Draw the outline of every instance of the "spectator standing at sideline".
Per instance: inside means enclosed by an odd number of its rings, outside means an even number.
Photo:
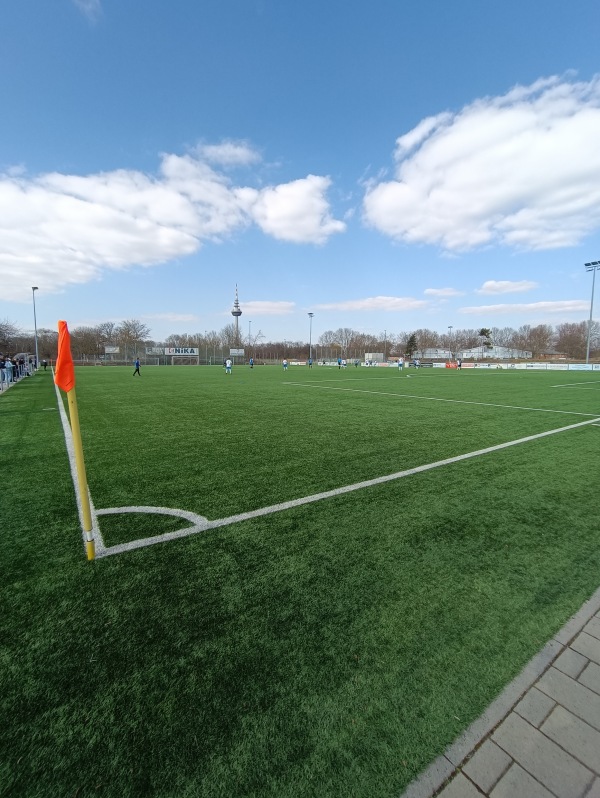
[[[139,357],[137,357],[134,363],[135,369],[133,375],[134,377],[136,374],[141,377],[140,368],[140,362]]]

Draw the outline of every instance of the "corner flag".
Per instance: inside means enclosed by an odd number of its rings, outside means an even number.
[[[86,534],[86,551],[88,560],[93,560],[95,556],[95,544],[92,531],[92,520],[81,438],[75,387],[75,375],[68,328],[66,321],[58,321],[59,334],[58,345],[58,354],[55,371],[54,381],[57,386],[67,394],[75,458],[83,527]]]
[[[58,321],[58,328],[59,333],[58,342],[58,355],[56,363],[54,382],[66,393],[74,388],[75,384],[74,366],[72,357],[70,341],[70,336],[66,321]]]

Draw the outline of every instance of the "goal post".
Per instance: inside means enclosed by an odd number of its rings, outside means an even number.
[[[171,357],[171,365],[200,365],[199,349],[196,347],[165,347],[164,354]]]
[[[171,365],[175,366],[200,365],[200,358],[197,356],[177,356],[175,355],[171,357]]]

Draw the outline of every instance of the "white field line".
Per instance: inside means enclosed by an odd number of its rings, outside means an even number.
[[[488,407],[507,409],[514,409],[537,412],[564,414],[589,417],[597,415],[596,414],[528,407],[522,406],[515,406],[471,401],[465,400],[455,400],[443,398],[414,395],[393,392],[375,391],[350,388],[340,388],[315,384],[287,382],[286,385],[310,388],[318,388],[325,390],[362,393],[375,395],[396,396],[394,397],[449,403],[473,405]]]
[[[96,510],[88,490],[97,559],[193,535],[207,530],[226,526],[283,511],[389,482],[531,441],[588,425],[599,426],[600,418],[580,422],[556,429],[540,433],[413,468],[274,505],[212,521],[189,511],[172,508],[145,506],[131,506],[108,508]],[[191,526],[171,532],[108,547],[104,543],[98,524],[98,515],[124,514],[125,513],[143,513],[181,517],[189,522]],[[85,552],[86,534],[83,528],[83,517],[76,470],[74,450],[70,426],[59,389],[55,386],[59,411],[62,424],[76,498],[82,534],[83,545]]]
[[[193,525],[183,529],[118,545],[103,548],[97,557],[105,557],[196,534],[207,530],[226,526],[298,507],[400,479],[406,477],[521,444],[559,433],[600,422],[600,417],[592,419],[482,449],[402,471],[281,503],[211,521],[196,515],[196,522],[192,518],[193,514],[186,514],[182,511],[165,508],[139,507],[134,506],[97,510],[97,514],[111,514],[143,512],[178,515],[188,518]]]
[[[587,388],[587,390],[598,390],[600,387],[600,380],[588,380],[588,381],[576,383],[564,384],[549,386],[555,388],[575,387],[581,389],[579,386],[590,385],[599,386],[592,388]]]

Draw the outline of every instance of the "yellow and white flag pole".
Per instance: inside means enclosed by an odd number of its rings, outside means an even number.
[[[54,381],[67,395],[71,428],[74,450],[83,526],[86,537],[86,552],[88,560],[95,560],[95,543],[93,535],[92,519],[79,421],[77,401],[75,387],[75,376],[70,343],[70,335],[65,321],[59,321],[58,355],[56,365]]]

